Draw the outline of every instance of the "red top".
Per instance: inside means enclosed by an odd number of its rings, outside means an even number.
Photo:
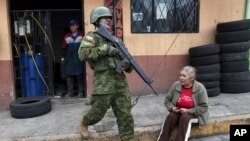
[[[79,31],[78,30],[75,36],[73,36],[72,32],[68,33],[64,36],[63,45],[62,43],[62,48],[65,49],[67,48],[68,44],[75,43],[80,43],[82,39],[83,35],[83,32]]]
[[[189,109],[190,108],[194,108],[194,102],[192,98],[192,88],[186,88],[182,87],[181,95],[178,100],[176,105],[177,105],[178,108],[185,108]]]

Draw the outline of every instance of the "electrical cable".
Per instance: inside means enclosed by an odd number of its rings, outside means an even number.
[[[24,37],[25,37],[26,42],[30,52],[30,54],[34,63],[35,67],[36,68],[38,73],[42,80],[45,85],[48,92],[47,94],[49,94],[49,88],[41,73],[38,67],[34,58],[33,52],[30,46],[26,33],[25,33]]]
[[[55,56],[51,42],[46,32],[40,23],[33,15],[25,13],[24,18],[23,16],[23,20],[26,16],[29,16],[34,19],[34,20],[40,28],[44,34],[49,44],[53,57],[53,61],[55,62],[56,58],[55,60]]]
[[[17,47],[15,43],[12,43],[15,48],[16,52],[18,56],[17,57],[21,56],[20,55]]]
[[[55,56],[51,42],[46,32],[40,23],[33,15],[25,13],[25,15],[21,18],[23,19],[28,16],[30,16],[33,20],[34,18],[34,20],[40,28],[44,34],[49,44],[51,51],[51,52],[53,56],[53,62],[55,63]],[[33,53],[31,53],[31,55],[33,61],[36,69],[43,82],[46,87],[47,91],[47,94],[49,94],[50,90],[49,92],[49,88],[40,71],[35,61]],[[30,51],[31,52],[32,52],[32,50],[29,43],[26,33],[25,34],[25,39],[28,47]],[[55,64],[53,65],[55,66]]]
[[[185,21],[185,23],[184,23],[174,39],[170,45],[168,49],[167,48],[163,58],[157,66],[155,70],[153,72],[150,78],[154,78],[153,77],[156,73],[158,69],[162,64],[164,61],[164,60],[169,52],[170,50],[173,46],[180,34],[184,27],[187,23],[188,20],[191,16],[192,12],[194,12],[194,11],[198,6],[200,2],[200,0],[198,0],[198,1],[194,7],[191,11],[189,15]],[[142,95],[147,87],[147,84],[142,90],[140,93],[133,102],[132,104],[132,108],[133,107],[138,103],[139,99]]]

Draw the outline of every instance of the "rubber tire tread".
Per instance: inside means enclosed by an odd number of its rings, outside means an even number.
[[[205,87],[207,89],[211,88],[220,87],[220,81],[212,81],[210,82],[201,82]]]
[[[207,89],[208,98],[209,97],[214,97],[219,95],[221,91],[220,88],[221,87],[214,87],[216,88],[211,88]]]
[[[28,97],[30,98],[25,98],[11,102],[10,104],[10,108],[11,116],[15,118],[27,118],[36,117],[47,113],[51,111],[52,107],[51,106],[51,102],[50,98],[46,97]]]
[[[216,73],[220,72],[220,67],[221,69],[220,63],[216,63],[218,64],[205,65],[199,66],[194,66],[196,69],[198,74],[211,73]]]
[[[221,73],[221,82],[237,82],[246,81],[250,81],[250,71],[246,71],[242,72],[228,73]]]
[[[221,44],[228,43],[243,42],[249,41],[250,39],[250,30],[243,30],[241,31],[228,32],[224,33],[217,33],[215,38],[216,42],[217,43]]]
[[[245,60],[249,58],[249,52],[247,51],[243,52],[231,53],[221,53],[220,56],[220,60],[221,62],[225,62],[230,61],[228,62],[233,61],[241,61]]]
[[[232,43],[224,44],[220,44],[220,52],[223,53],[234,53],[248,51],[250,48],[250,42],[240,42],[236,43]]]
[[[220,55],[218,54],[214,55],[212,55],[200,57],[190,58],[189,61],[192,66],[199,66],[206,65],[215,64],[220,62]]]
[[[221,91],[221,92],[226,93],[245,93],[250,92],[250,81],[242,81],[240,82],[222,82],[220,83]]]
[[[243,19],[245,20],[240,20],[228,22],[218,24],[217,27],[217,31],[218,33],[225,32],[229,32],[243,30],[250,29],[250,19]]]
[[[196,79],[200,82],[208,82],[219,81],[220,79],[220,73],[209,73],[205,74],[197,74]]]
[[[211,44],[209,45],[205,45],[201,46],[193,47],[189,49],[189,53],[190,57],[198,57],[211,55],[218,54],[220,52],[220,48],[218,44]]]
[[[225,73],[236,72],[248,71],[249,63],[249,61],[247,60],[243,60],[245,61],[241,61],[227,62],[221,62],[221,72]]]

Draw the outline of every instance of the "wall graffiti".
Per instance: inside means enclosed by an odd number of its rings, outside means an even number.
[[[109,8],[112,13],[113,17],[113,22],[111,22],[111,28],[112,26],[111,32],[112,34],[117,36],[118,37],[123,40],[123,29],[122,12],[122,0],[105,0],[105,6]]]

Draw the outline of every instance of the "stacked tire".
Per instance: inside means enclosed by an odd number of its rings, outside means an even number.
[[[189,64],[197,69],[197,81],[201,82],[205,87],[207,89],[208,97],[212,97],[217,96],[220,94],[220,54],[219,56],[220,49],[218,44],[208,44],[210,45],[205,45],[201,46],[193,47],[189,49]]]
[[[217,27],[216,41],[219,45],[220,47],[221,73],[221,78],[220,82],[221,92],[224,93],[242,93],[249,92],[250,90],[250,79],[249,62],[248,57],[249,59],[250,37],[250,20],[238,20],[240,21],[236,21],[218,24]]]

